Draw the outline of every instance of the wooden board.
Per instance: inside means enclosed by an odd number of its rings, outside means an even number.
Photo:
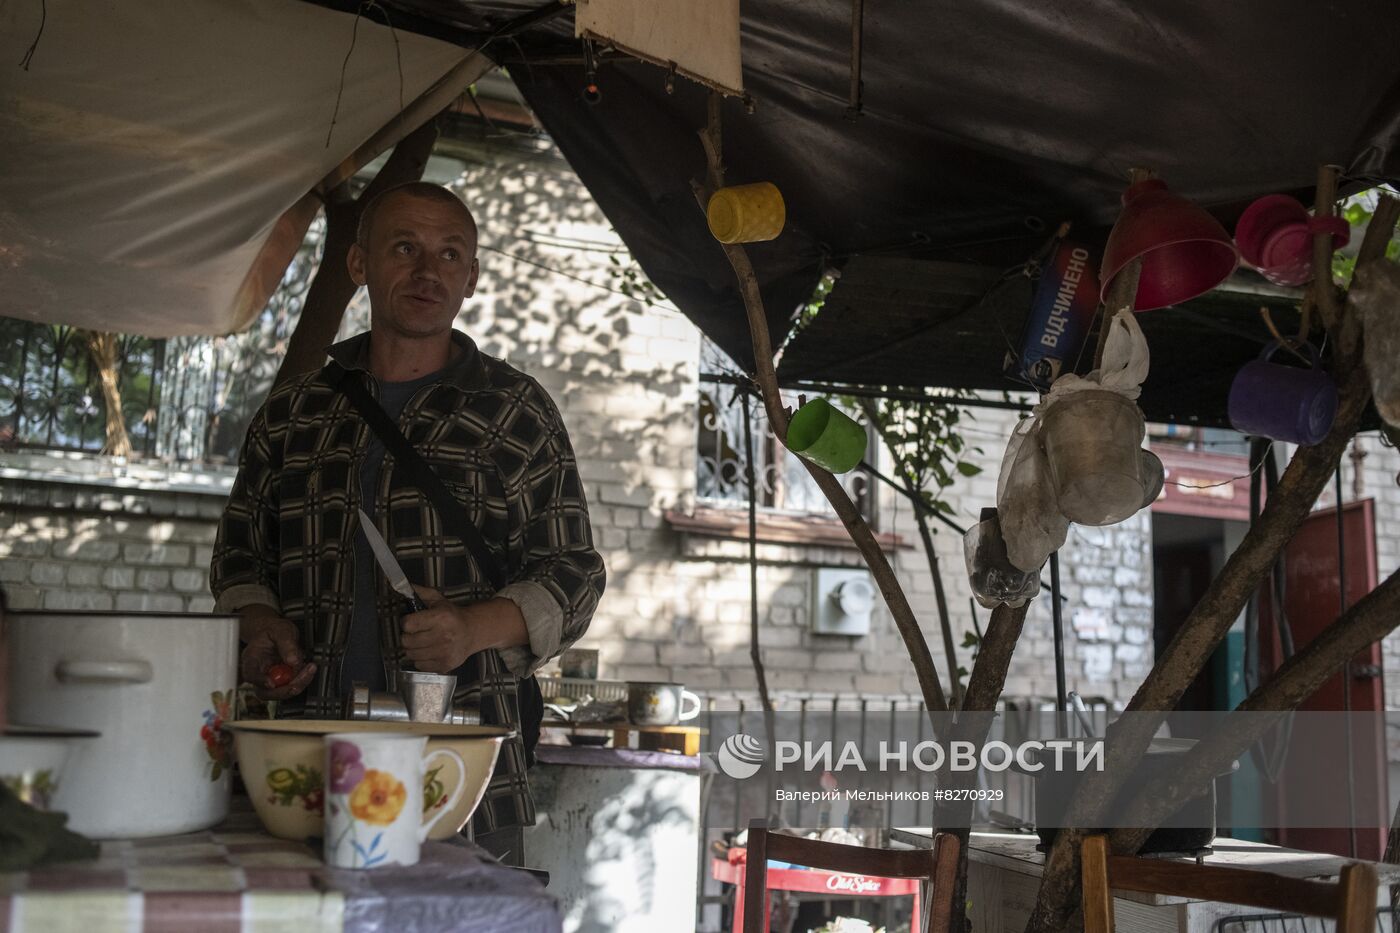
[[[674,66],[678,73],[732,96],[743,95],[738,0],[708,0],[698,3],[693,0],[578,0],[575,21],[575,36],[594,39],[664,67]]]

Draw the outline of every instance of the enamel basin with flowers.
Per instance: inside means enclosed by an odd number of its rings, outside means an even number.
[[[323,836],[326,755],[323,736],[334,733],[405,733],[428,736],[428,752],[442,747],[455,751],[467,765],[464,776],[452,761],[428,769],[424,776],[423,803],[425,821],[447,805],[459,781],[466,784],[454,807],[434,824],[429,839],[445,839],[459,832],[479,804],[491,776],[502,742],[511,734],[510,730],[487,726],[358,720],[282,720],[226,722],[223,727],[235,735],[235,752],[241,775],[255,809],[269,833],[282,838],[298,840]],[[377,806],[373,797],[365,797],[364,806]],[[367,786],[365,793],[371,795],[375,788]]]

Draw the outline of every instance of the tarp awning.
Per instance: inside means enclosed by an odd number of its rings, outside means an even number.
[[[334,181],[444,107],[492,64],[453,44],[387,28],[313,5],[279,0],[192,0],[92,5],[53,0],[0,6],[0,292],[0,315],[156,336],[240,330],[260,310],[297,247],[318,205],[306,193],[329,176]]]
[[[850,111],[853,4],[742,0],[743,83],[754,109],[731,97],[724,104],[724,155],[730,183],[774,181],[788,204],[788,227],[778,240],[750,248],[776,344],[826,269],[850,270],[833,294],[845,307],[838,334],[817,328],[795,341],[783,368],[899,385],[967,384],[1008,389],[998,362],[1018,325],[1014,305],[930,328],[914,354],[866,355],[866,369],[826,362],[872,334],[897,333],[921,307],[890,294],[876,261],[923,263],[919,278],[950,272],[929,294],[956,293],[968,267],[998,273],[1025,261],[1061,221],[1072,221],[1077,237],[1100,243],[1114,217],[1129,168],[1146,167],[1230,225],[1249,200],[1283,191],[1309,199],[1319,162],[1341,165],[1344,191],[1400,179],[1400,23],[1391,0],[1043,5],[1004,2],[864,3],[860,113]],[[68,0],[49,0],[49,22],[28,70],[0,70],[0,128],[8,163],[0,182],[0,273],[6,277],[4,313],[152,333],[214,332],[238,326],[250,316],[250,273],[275,224],[303,193],[380,137],[403,101],[461,89],[482,54],[502,63],[649,276],[694,322],[743,366],[751,365],[749,337],[736,283],[690,192],[705,165],[696,133],[704,123],[706,91],[657,67],[599,50],[598,102],[584,102],[585,66],[569,6],[531,0],[385,0],[363,7],[354,0],[207,0],[108,6],[100,18]],[[1209,328],[1210,307],[1154,311],[1144,322],[1158,363],[1143,398],[1163,397],[1170,359],[1197,360],[1201,343],[1225,339],[1196,375],[1216,409],[1178,411],[1176,417],[1218,416],[1224,381],[1264,339],[1256,311],[1227,311]],[[0,6],[0,61],[20,61],[38,26],[35,4]],[[324,145],[344,63],[347,76],[331,147]],[[346,60],[357,9],[364,13],[354,54]]]

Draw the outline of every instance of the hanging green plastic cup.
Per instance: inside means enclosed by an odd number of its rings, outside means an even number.
[[[788,427],[787,446],[792,452],[817,465],[837,474],[848,472],[860,463],[866,450],[867,438],[865,430],[856,422],[821,397],[804,404],[793,416]]]

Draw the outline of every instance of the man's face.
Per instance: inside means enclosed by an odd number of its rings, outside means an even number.
[[[391,331],[403,337],[422,338],[448,332],[465,298],[473,295],[478,273],[475,236],[465,208],[409,194],[393,195],[376,208],[367,246],[352,245],[346,261],[354,283],[367,286],[371,304],[371,329]]]

